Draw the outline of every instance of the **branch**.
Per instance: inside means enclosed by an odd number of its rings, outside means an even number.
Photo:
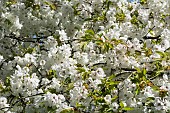
[[[11,107],[7,107],[0,108],[1,112],[3,109],[7,109],[8,108],[8,110],[13,107],[16,103],[21,102],[21,101],[25,103],[23,100],[24,99],[31,97],[32,97],[45,94],[46,93],[39,93],[37,94],[25,97],[20,96],[22,95],[18,96],[21,97],[14,103],[13,103]]]
[[[45,43],[39,39],[43,39],[42,38],[34,38],[37,39],[36,41],[32,39],[35,39],[33,38],[26,38],[20,37],[18,38],[13,35],[7,36],[8,35],[3,36],[11,39],[14,39],[21,42],[30,42],[37,43],[35,42],[41,43]]]
[[[159,37],[162,35],[159,35],[154,37],[148,36],[144,36],[143,39],[161,39]]]

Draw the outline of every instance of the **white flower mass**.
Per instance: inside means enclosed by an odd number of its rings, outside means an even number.
[[[129,0],[1,0],[0,3],[0,113],[170,113],[170,0],[133,0],[133,2]]]

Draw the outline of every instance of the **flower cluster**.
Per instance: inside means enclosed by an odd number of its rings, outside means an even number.
[[[131,113],[133,112],[150,113],[170,112],[170,50],[170,0],[134,0],[132,3],[127,0],[4,0],[0,2],[0,94],[0,113],[18,113],[22,112],[29,113],[74,113],[120,113],[124,112]]]

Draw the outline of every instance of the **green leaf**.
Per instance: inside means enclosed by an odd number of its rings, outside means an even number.
[[[137,71],[137,73],[141,73],[141,72],[140,68],[135,68]]]
[[[74,110],[70,109],[66,109],[64,110],[63,110],[59,113],[75,113]]]
[[[44,3],[50,6],[51,10],[56,10],[57,8],[55,4],[50,2],[45,1]]]
[[[86,49],[88,42],[82,42],[80,46],[80,48],[84,51]]]
[[[137,55],[141,55],[141,51],[135,50],[135,54]]]
[[[111,75],[110,75],[108,79],[111,80],[112,80],[117,76],[113,74]]]
[[[116,85],[120,82],[113,81],[109,81],[111,82],[106,82],[106,85]]]
[[[30,48],[30,47],[26,49],[25,52],[25,53],[29,53],[30,54],[35,51],[35,48]]]
[[[159,87],[155,85],[153,85],[152,88],[154,91],[159,91]]]
[[[56,39],[56,40],[58,44],[58,46],[62,46],[62,41],[60,40],[60,36],[58,35],[53,35],[54,39]]]
[[[158,53],[161,57],[163,59],[167,57],[165,53],[160,51],[156,51],[156,53]]]
[[[4,88],[2,84],[0,82],[0,91],[4,90]]]
[[[93,35],[95,35],[94,31],[91,29],[89,29],[85,31],[85,33]]]
[[[151,101],[156,99],[153,97],[149,97],[148,96],[147,101]]]
[[[127,9],[130,11],[134,10],[133,9],[133,6],[132,5],[128,5]]]
[[[52,70],[52,69],[48,71],[48,76],[47,77],[50,81],[53,77],[57,77],[57,73],[56,70]]]
[[[16,4],[18,2],[15,0],[8,0],[10,1],[6,2],[6,6],[9,7],[12,5]]]
[[[50,88],[47,90],[51,93],[56,93],[56,89],[54,88]]]
[[[74,88],[74,83],[69,83],[67,89],[67,91],[69,91]]]
[[[135,92],[135,95],[138,95],[140,92],[140,88],[138,87]]]
[[[33,3],[34,5],[34,0],[26,0],[25,3],[26,8],[31,7],[32,7]]]
[[[55,108],[49,107],[47,107],[48,112],[53,113],[55,112]]]
[[[33,4],[33,10],[39,10],[40,9],[40,5],[36,4]]]
[[[78,10],[77,11],[79,3],[78,3],[75,5],[71,7],[74,9],[74,14],[76,15],[80,15],[81,12]]]
[[[103,45],[103,40],[98,40],[94,42],[96,43],[96,44],[100,46],[101,45]]]
[[[142,5],[147,4],[147,0],[140,0],[140,4]]]
[[[71,83],[71,81],[70,77],[67,77],[64,82],[67,84],[67,83]]]
[[[130,111],[130,110],[134,110],[134,108],[130,107],[124,107],[123,110]]]
[[[132,19],[130,21],[131,23],[137,26],[139,26],[139,22],[136,16],[132,16]]]
[[[122,12],[116,13],[115,18],[116,16],[116,21],[121,22],[123,22],[124,21],[126,16],[123,12],[124,11],[120,11]]]
[[[142,70],[142,74],[145,75],[146,75],[147,72],[145,68]]]
[[[96,100],[98,103],[104,103],[106,101],[101,97],[97,97]]]
[[[76,107],[79,108],[84,108],[86,107],[81,104],[77,103],[76,102]]]
[[[78,68],[75,69],[80,73],[87,71],[82,67],[78,67]]]
[[[122,101],[120,103],[120,107],[123,108],[124,108],[124,105]]]
[[[5,85],[8,86],[10,86],[10,77],[6,77]]]
[[[151,80],[159,76],[160,74],[164,72],[164,70],[160,70],[155,72],[154,72],[151,78],[150,77]]]
[[[84,72],[82,75],[82,79],[85,80],[88,78],[90,73],[88,72]]]
[[[116,95],[110,100],[113,102],[119,97]]]
[[[152,55],[152,53],[153,53],[151,48],[147,48],[147,50],[145,50],[145,51],[146,56],[150,57],[148,56]]]
[[[137,17],[138,17],[139,14],[137,10],[134,11],[130,14],[132,18],[134,16]]]
[[[106,112],[108,113],[112,113],[113,112],[113,108],[109,108],[109,110],[108,108]]]

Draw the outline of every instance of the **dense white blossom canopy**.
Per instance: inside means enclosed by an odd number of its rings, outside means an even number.
[[[170,112],[170,30],[170,0],[143,0],[131,2],[128,0],[1,0],[0,3],[0,113],[126,113],[166,113]]]

